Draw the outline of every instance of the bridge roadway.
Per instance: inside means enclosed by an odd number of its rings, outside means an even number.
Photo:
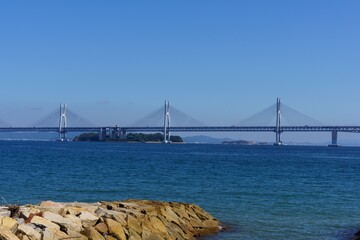
[[[203,127],[169,127],[168,131],[175,132],[276,132],[276,126],[205,126]],[[280,126],[280,132],[332,132],[334,131],[339,132],[360,133],[360,126]],[[70,127],[62,128],[62,132],[99,132],[108,129],[116,130],[124,132],[163,132],[165,128],[161,127],[113,127],[110,126],[106,127]],[[59,132],[59,127],[0,127],[0,132]]]
[[[276,126],[211,126],[205,127],[169,127],[169,131],[174,132],[276,132]],[[334,131],[341,132],[345,132],[360,133],[360,126],[281,126],[280,129],[281,132],[330,132]],[[121,128],[127,132],[162,132],[164,127],[125,127]]]
[[[0,127],[0,132],[59,132],[59,127]],[[68,127],[67,128],[63,128],[61,129],[65,132],[99,132],[99,131],[101,127]]]

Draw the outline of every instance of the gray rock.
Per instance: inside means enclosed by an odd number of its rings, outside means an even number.
[[[5,216],[10,217],[11,213],[8,209],[7,211],[7,208],[3,207],[5,208],[0,208],[0,217],[7,217]]]
[[[25,220],[22,218],[16,218],[15,220],[17,221],[19,225],[24,224]]]

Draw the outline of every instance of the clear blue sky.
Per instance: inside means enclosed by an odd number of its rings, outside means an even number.
[[[68,1],[0,1],[0,118],[16,125],[26,125],[55,109],[60,102],[65,102],[74,111],[98,124],[125,124],[133,121],[163,104],[164,100],[168,100],[179,109],[208,124],[232,125],[274,103],[277,97],[281,97],[284,103],[323,122],[330,124],[360,124],[360,1],[266,1],[164,1]]]

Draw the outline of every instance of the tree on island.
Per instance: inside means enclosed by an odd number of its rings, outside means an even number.
[[[164,138],[164,135],[160,133],[151,134],[135,133],[128,133],[126,137],[126,141],[146,142],[163,142]],[[179,136],[170,136],[170,141],[173,142],[183,142],[182,138]]]
[[[97,133],[85,133],[81,134],[77,136],[72,140],[76,141],[81,141],[94,142],[99,141],[99,134]]]

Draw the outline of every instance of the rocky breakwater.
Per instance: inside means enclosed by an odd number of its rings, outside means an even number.
[[[43,202],[38,205],[6,206],[0,208],[0,240],[57,240],[74,239],[83,240],[87,239],[98,240],[139,240],[143,239],[154,240],[171,240],[194,239],[199,236],[207,235],[217,233],[221,227],[217,220],[198,206],[193,204],[189,204],[173,202],[164,202],[140,200],[126,200],[128,201],[110,202],[86,203],[59,203],[48,201]]]

